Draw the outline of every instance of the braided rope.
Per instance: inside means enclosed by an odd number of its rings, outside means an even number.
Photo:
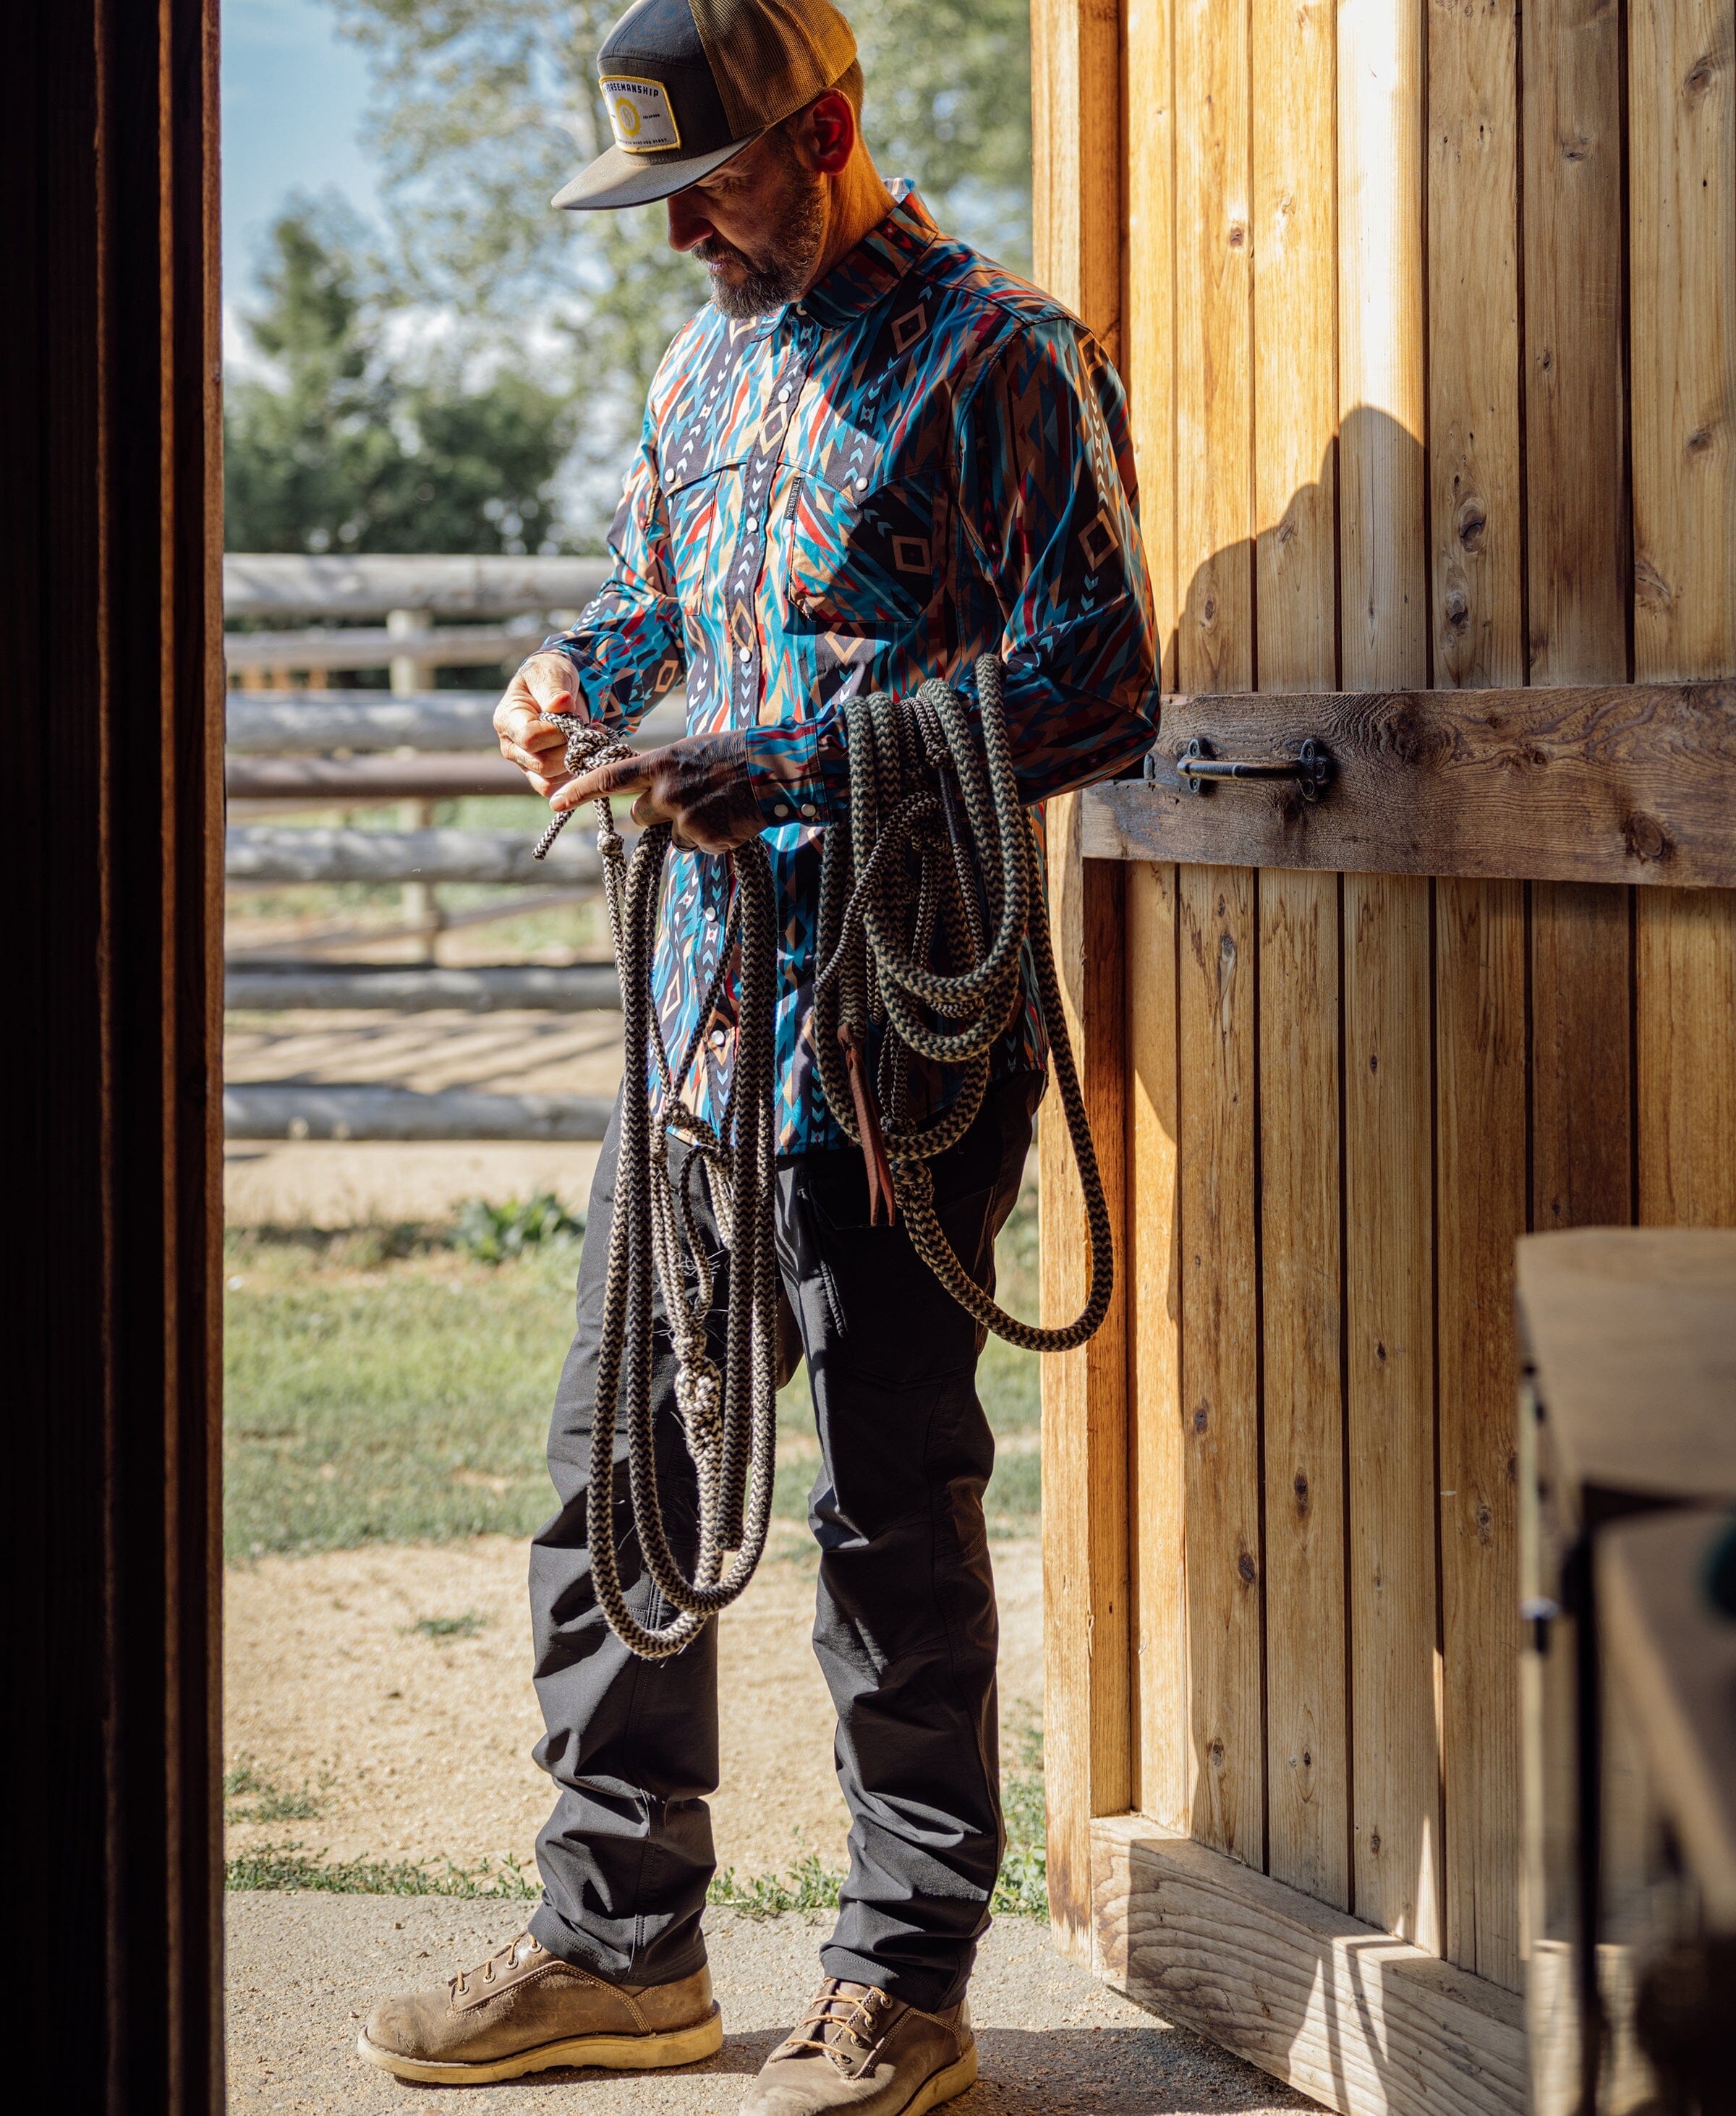
[[[851,810],[849,830],[828,830],[822,855],[815,1030],[818,1075],[829,1108],[847,1137],[862,1141],[843,1051],[875,1024],[883,1029],[879,1080],[884,1142],[896,1198],[917,1252],[954,1299],[988,1329],[1022,1348],[1053,1353],[1077,1347],[1099,1328],[1113,1294],[1114,1257],[1108,1210],[1061,1000],[1035,830],[1019,802],[1004,718],[1001,665],[989,656],[976,663],[980,742],[961,694],[938,680],[925,683],[912,700],[875,694],[846,706]],[[1072,1323],[1046,1329],[1011,1317],[971,1276],[948,1240],[935,1210],[930,1161],[962,1136],[977,1115],[988,1083],[991,1051],[1019,1002],[1021,952],[1026,942],[1085,1206],[1091,1267],[1086,1305]],[[912,1056],[963,1068],[959,1092],[949,1106],[924,1126],[907,1119]],[[927,959],[938,933],[954,967],[942,971]]]
[[[710,990],[679,1066],[671,1068],[650,988],[669,826],[658,823],[643,831],[629,861],[605,798],[596,803],[605,895],[624,1005],[624,1078],[645,1083],[655,1066],[657,1092],[622,1095],[617,1184],[599,1341],[586,1530],[597,1601],[613,1631],[636,1654],[651,1660],[673,1656],[746,1589],[765,1548],[775,1471],[777,1276],[774,1241],[775,1160],[774,982],[778,932],[769,859],[757,839],[734,852],[734,895]],[[674,1392],[698,1488],[698,1548],[692,1574],[684,1572],[671,1547],[655,1471],[653,1377],[653,1278],[661,1291],[676,1363]],[[739,945],[740,1019],[736,1066],[721,1125],[714,1129],[680,1099],[736,946]],[[616,1433],[624,1411],[631,1511],[647,1571],[673,1617],[664,1624],[642,1624],[630,1610],[621,1582],[614,1528]],[[691,1184],[702,1168],[717,1223],[732,1256],[722,1368],[710,1356],[706,1330],[715,1288],[698,1228]],[[575,773],[634,753],[594,724],[570,715],[549,715],[566,734],[565,768]],[[692,1148],[678,1180],[671,1171],[668,1139],[673,1129]],[[534,850],[542,858],[573,811],[555,816]]]
[[[829,1106],[848,1138],[862,1143],[845,1051],[882,1028],[875,1116],[912,1245],[954,1300],[986,1327],[1025,1349],[1059,1352],[1083,1344],[1102,1322],[1114,1287],[1109,1216],[1060,999],[1035,830],[1019,802],[1004,721],[1000,663],[985,656],[977,664],[980,740],[962,696],[944,683],[925,683],[915,697],[851,699],[846,707],[852,803],[848,828],[828,830],[822,856],[814,1028],[819,1076]],[[586,1522],[594,1586],[607,1622],[631,1651],[650,1660],[675,1655],[748,1585],[767,1539],[775,1464],[778,1270],[774,1252],[776,908],[769,859],[757,837],[735,849],[731,907],[710,986],[678,1066],[665,1050],[650,984],[669,826],[646,827],[629,858],[606,798],[595,803],[608,913],[623,1000],[625,1079],[655,1087],[622,1095],[616,1190],[599,1346]],[[971,1276],[948,1241],[935,1208],[930,1160],[963,1137],[982,1107],[994,1046],[1017,1010],[1026,945],[1084,1197],[1091,1263],[1086,1305],[1073,1323],[1047,1330],[1011,1317]],[[674,1393],[698,1488],[698,1552],[690,1575],[672,1552],[657,1479],[652,1376],[654,1282],[660,1289],[676,1364]],[[733,957],[739,955],[737,1049],[726,1109],[714,1129],[681,1099]],[[640,1622],[626,1603],[615,1541],[615,1442],[624,1409],[631,1510],[647,1573],[673,1616],[662,1624]],[[722,1367],[710,1356],[707,1330],[716,1289],[698,1228],[692,1187],[698,1168],[731,1262]],[[575,774],[634,753],[593,722],[553,714],[566,738],[565,769]],[[954,1100],[925,1124],[909,1120],[912,1056],[961,1069]],[[534,849],[541,860],[574,811],[554,816]],[[668,1161],[672,1131],[691,1148],[678,1180]]]

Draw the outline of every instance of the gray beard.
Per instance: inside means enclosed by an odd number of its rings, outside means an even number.
[[[798,298],[808,286],[824,242],[825,219],[821,184],[798,169],[783,204],[781,228],[765,253],[754,258],[729,245],[723,254],[711,243],[702,246],[697,253],[708,267],[713,305],[727,318],[742,320],[766,315]],[[737,284],[724,282],[716,268],[724,255],[747,269]]]

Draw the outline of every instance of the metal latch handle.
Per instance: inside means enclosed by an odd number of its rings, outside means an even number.
[[[1253,758],[1219,758],[1208,739],[1196,736],[1186,743],[1173,766],[1185,791],[1205,795],[1218,783],[1294,783],[1304,801],[1317,801],[1333,776],[1334,761],[1324,743],[1315,738],[1305,738],[1295,755]],[[1155,753],[1146,758],[1147,775],[1155,777]]]

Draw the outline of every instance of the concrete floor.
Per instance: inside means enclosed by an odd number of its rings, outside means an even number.
[[[454,1969],[480,1962],[512,1936],[522,1907],[494,1902],[302,1893],[239,1893],[228,1898],[228,2036],[232,2106],[243,2115],[405,2109],[411,2099],[451,2091],[404,2085],[353,2056],[360,2022],[376,1999],[395,1990],[435,1985]],[[997,1922],[985,1943],[971,1992],[984,2076],[958,2105],[962,2116],[1205,2116],[1205,2112],[1310,2109],[1314,2104],[1187,2031],[1169,2027],[1121,1999],[1052,1950],[1046,1926],[1011,1918]],[[714,2061],[680,2072],[627,2077],[577,2070],[544,2073],[520,2084],[456,2091],[465,2111],[543,2112],[567,2107],[589,2116],[731,2116],[745,2086],[815,1987],[825,1917],[760,1919],[714,1912],[707,1921],[714,1980],[725,2021],[725,2047]]]

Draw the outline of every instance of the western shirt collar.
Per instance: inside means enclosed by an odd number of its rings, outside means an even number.
[[[893,291],[936,238],[939,230],[907,178],[898,178],[889,186],[895,200],[892,210],[806,294],[797,306],[824,326],[847,324],[875,308]]]

